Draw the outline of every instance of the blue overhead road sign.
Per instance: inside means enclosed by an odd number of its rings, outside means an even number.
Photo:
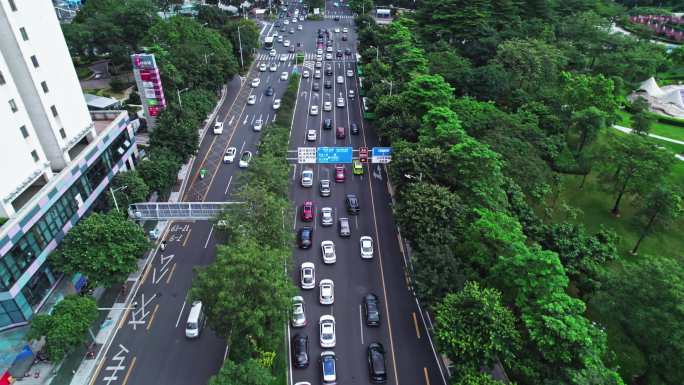
[[[342,163],[352,163],[352,147],[318,147],[317,152],[317,163],[321,164]]]
[[[371,154],[372,155],[371,162],[374,163],[389,163],[391,160],[391,155],[392,151],[391,147],[373,147]]]

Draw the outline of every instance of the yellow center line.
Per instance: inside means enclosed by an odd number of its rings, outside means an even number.
[[[186,235],[186,236],[182,244],[183,247],[185,247],[188,239],[189,239],[189,236],[192,230],[192,228],[190,228]]]
[[[176,263],[174,263],[172,267],[171,271],[166,281],[167,284],[169,284],[172,276],[174,274],[176,267]]]
[[[157,304],[156,303],[155,308],[148,324],[147,329],[149,331],[155,318],[157,312],[159,308],[159,304]]]
[[[137,357],[133,357],[132,361],[122,383],[122,385],[126,385],[132,371],[136,363]]]
[[[219,136],[215,135],[214,136],[210,145],[196,172],[193,176],[191,181],[187,187],[185,194],[186,195],[192,190],[192,186],[193,186],[199,174],[205,163],[208,156],[211,152],[211,150],[214,144],[218,137]],[[201,147],[201,142],[200,145]]]
[[[417,336],[418,340],[419,338],[420,340],[421,336],[417,319],[416,314],[415,312],[412,312],[412,316],[414,323]]]
[[[99,363],[96,368],[95,374],[93,375],[88,384],[89,385],[93,385],[94,383],[97,379],[102,368],[103,367],[106,360],[106,356],[104,356]]]
[[[424,373],[424,377],[425,379],[426,385],[430,385],[430,381],[429,379],[427,366],[423,368]]]

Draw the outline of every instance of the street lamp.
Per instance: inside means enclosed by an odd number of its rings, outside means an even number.
[[[423,175],[422,172],[421,172],[418,177],[408,174],[404,174],[404,177],[407,179],[418,179],[419,182],[423,181],[422,180]]]
[[[123,190],[127,188],[127,184],[116,189],[112,189],[110,185],[110,187],[109,189],[113,199],[117,212],[120,213],[120,210],[114,193],[118,191],[119,191]]]
[[[243,52],[241,42],[240,27],[242,26],[238,26],[237,28],[239,44],[240,59],[241,63],[241,68],[244,69]]]
[[[182,110],[182,103],[181,99],[180,94],[190,89],[188,88],[186,88],[182,90],[177,90],[178,102],[179,102],[179,106]]]
[[[378,47],[372,46],[369,47],[371,48],[375,48],[376,52],[376,60],[379,61],[379,51]]]
[[[390,96],[392,95],[392,91],[393,83],[392,81],[388,81],[384,79],[381,79],[381,82],[387,84],[389,84],[390,88],[389,95]]]

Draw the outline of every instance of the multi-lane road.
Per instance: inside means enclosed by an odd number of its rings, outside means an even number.
[[[303,333],[309,335],[311,363],[308,369],[289,369],[289,382],[308,381],[315,385],[321,383],[321,373],[317,358],[322,350],[318,345],[318,320],[321,314],[333,314],[336,319],[337,346],[333,350],[337,356],[338,384],[369,384],[365,347],[372,341],[382,342],[387,352],[388,384],[447,384],[426,331],[429,321],[418,307],[405,274],[406,256],[398,238],[391,210],[385,170],[377,165],[366,165],[362,176],[352,175],[350,164],[346,166],[346,182],[333,184],[331,197],[322,198],[318,193],[317,184],[320,178],[334,179],[332,165],[311,165],[315,179],[314,188],[302,188],[299,183],[303,165],[294,164],[291,176],[291,198],[298,208],[294,231],[303,226],[315,226],[313,247],[309,250],[293,249],[295,268],[292,277],[299,284],[299,264],[307,260],[316,264],[316,279],[331,278],[335,284],[335,304],[327,306],[318,305],[318,290],[303,290],[309,323],[304,329],[292,329],[288,334]],[[312,76],[301,80],[290,137],[291,157],[296,158],[296,147],[329,146],[373,147],[378,142],[367,123],[362,118],[355,58],[357,41],[352,16],[346,8],[338,8],[327,2],[325,20],[300,22],[304,28],[284,36],[294,44],[301,43],[306,59],[297,69],[294,58],[282,44],[276,43],[277,57],[270,57],[265,49],[257,52],[255,63],[245,77],[229,84],[230,93],[219,109],[216,119],[224,123],[223,134],[214,136],[210,129],[202,141],[183,201],[230,201],[232,181],[239,172],[236,160],[243,151],[255,152],[260,133],[252,130],[254,120],[261,119],[266,124],[275,120],[277,111],[272,108],[273,100],[281,97],[288,82],[279,80],[282,72],[309,71]],[[185,337],[185,325],[190,305],[186,299],[194,276],[193,267],[212,263],[220,236],[210,222],[173,222],[164,235],[169,244],[164,252],[157,250],[149,266],[142,274],[140,287],[132,296],[136,305],[128,310],[120,323],[108,326],[118,329],[96,374],[94,384],[204,384],[222,365],[227,350],[226,343],[206,328],[199,339],[190,340]],[[351,238],[339,238],[336,226],[322,228],[317,215],[314,222],[304,223],[299,219],[299,208],[305,200],[312,200],[317,211],[326,206],[334,209],[335,220],[343,215],[351,219]],[[316,42],[319,28],[330,29],[333,40],[333,60],[323,60],[320,79],[314,79]],[[371,292],[379,296],[382,319],[381,327],[367,328],[362,321],[361,302],[363,295]],[[331,239],[336,244],[337,262],[332,265],[322,265],[319,242]],[[363,234],[374,239],[374,259],[360,260],[359,239]],[[358,195],[361,210],[359,215],[346,215],[344,197],[348,192]],[[235,147],[238,153],[234,164],[221,163],[227,147]],[[276,64],[276,71],[259,72],[260,63]],[[342,41],[340,33],[333,33],[335,27],[349,29],[347,41]],[[306,133],[312,129],[317,131],[316,142],[306,141]],[[332,130],[322,129],[322,121],[327,118],[332,119]],[[353,54],[337,58],[334,53],[349,48]],[[351,135],[349,127],[355,122],[360,130],[359,135]],[[344,127],[345,139],[337,139],[336,127]],[[309,113],[312,105],[319,105],[319,115],[313,117]],[[335,107],[336,98],[344,97],[345,108]],[[322,111],[325,100],[333,103],[332,111]],[[251,80],[256,77],[261,78],[259,87],[250,87]],[[268,85],[274,88],[274,96],[264,95]],[[253,106],[246,103],[251,94],[258,99]],[[265,25],[262,37],[272,32],[271,25]],[[328,64],[332,67],[333,75],[324,75]],[[200,168],[207,170],[205,178],[199,178]],[[356,93],[356,99],[348,99],[350,89]],[[288,54],[287,61],[280,62],[280,54]],[[331,81],[331,88],[324,88],[326,79]],[[353,70],[354,77],[347,77],[347,69]],[[314,91],[314,82],[319,82],[320,90]],[[336,81],[342,75],[342,84]]]

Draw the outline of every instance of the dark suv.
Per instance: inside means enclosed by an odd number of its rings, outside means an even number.
[[[369,343],[368,350],[368,362],[370,381],[376,384],[382,384],[387,382],[387,377],[384,346],[378,342]]]
[[[333,119],[327,118],[323,120],[323,124],[322,128],[325,129],[332,129],[332,120]]]
[[[313,228],[309,227],[304,227],[299,230],[298,235],[298,242],[299,248],[303,249],[307,249],[311,247],[312,243],[313,232]]]
[[[295,334],[292,339],[293,361],[294,367],[299,368],[307,368],[309,365],[309,349],[308,336],[299,334]]]
[[[360,209],[358,199],[356,195],[352,193],[353,194],[347,194],[345,198],[346,207],[349,214],[352,214],[357,215],[360,211]]]

